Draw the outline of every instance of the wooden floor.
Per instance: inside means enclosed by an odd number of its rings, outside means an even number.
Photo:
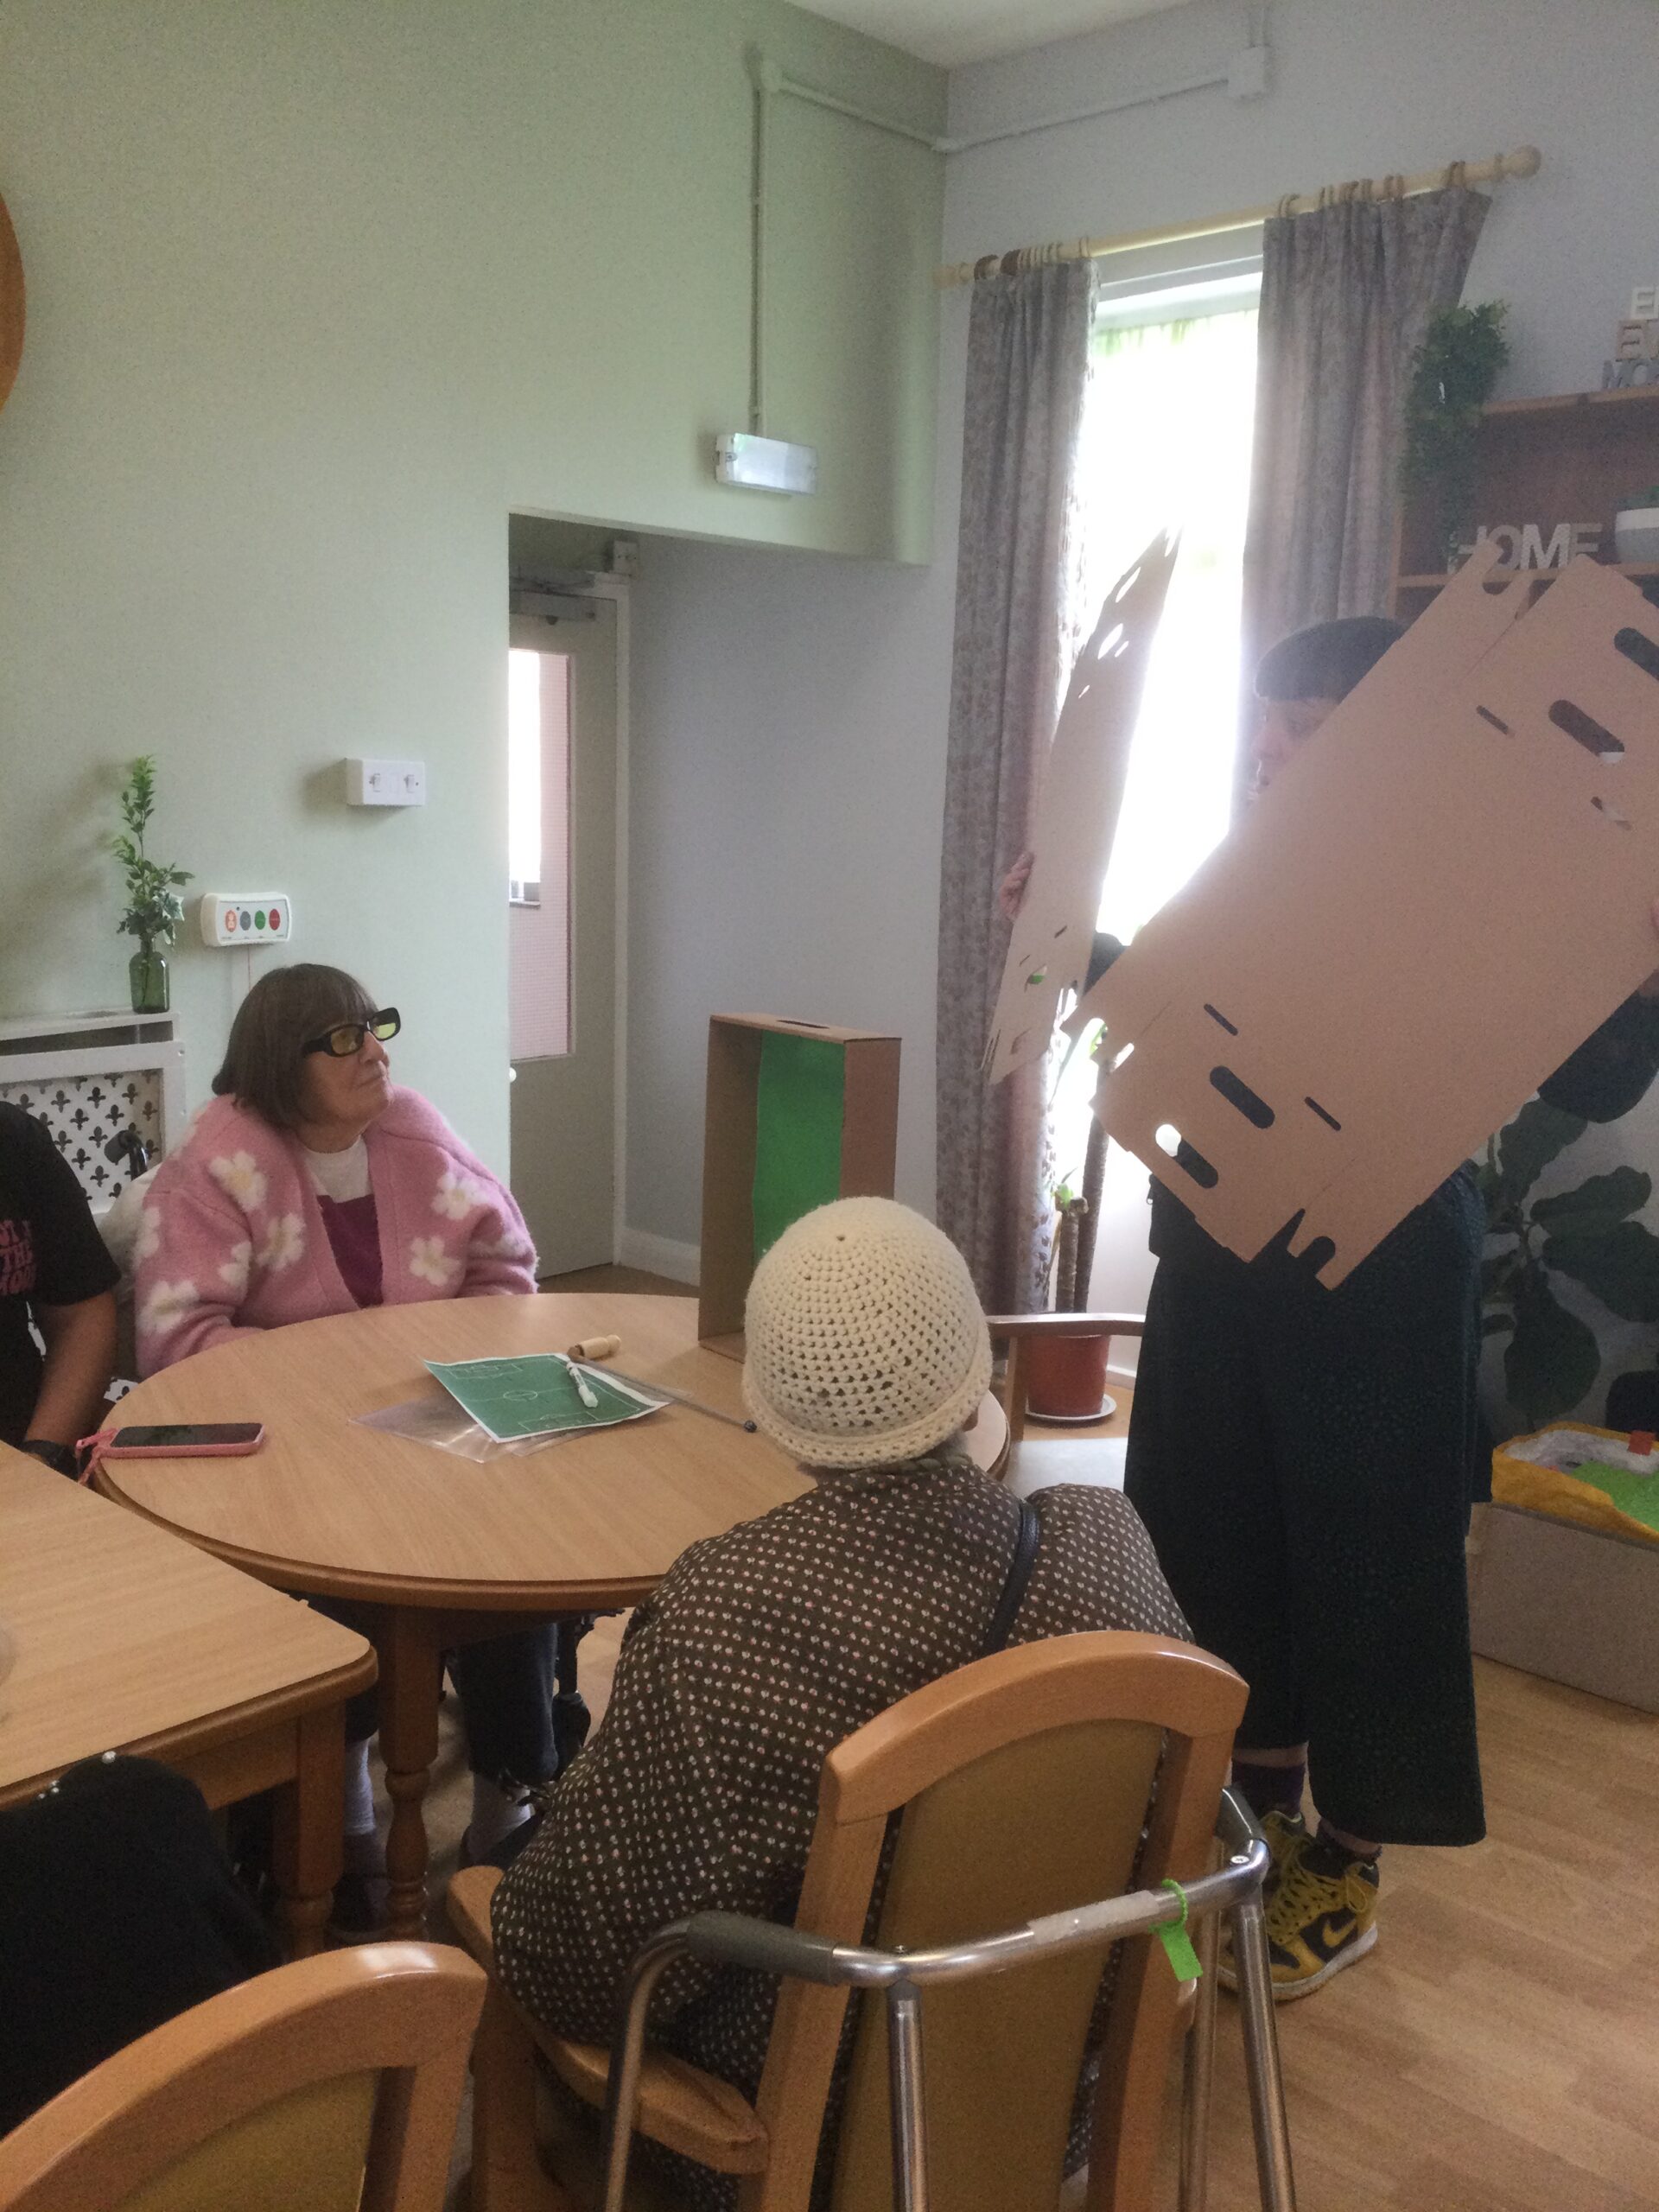
[[[1489,1838],[1467,1851],[1385,1851],[1377,1949],[1322,1991],[1277,2011],[1301,2212],[1631,2212],[1659,2205],[1659,1720],[1488,1662],[1476,1662]],[[1224,1998],[1211,2212],[1255,2212],[1242,2069],[1230,2000]]]
[[[1659,2206],[1659,1720],[1481,1661],[1477,1666],[1490,1838],[1465,1851],[1388,1850],[1376,1951],[1319,1993],[1277,2010],[1300,2212],[1644,2212]],[[1235,2006],[1222,1996],[1209,2212],[1255,2212],[1258,2206]],[[463,1763],[446,1723],[446,1762],[433,1823],[447,1877],[467,1802]],[[583,1693],[602,1712],[622,1624],[602,1621],[582,1645]],[[1173,2134],[1158,2212],[1173,2212],[1175,2196]]]
[[[1659,1720],[1483,1661],[1476,1662],[1489,1838],[1473,1849],[1385,1851],[1376,1951],[1312,1998],[1277,2008],[1300,2212],[1646,2212],[1659,2206]],[[1255,2212],[1257,2200],[1234,2003],[1223,1995],[1208,2212]],[[452,1719],[446,1717],[443,1760],[430,1809],[440,1887],[467,1814],[467,1777]],[[622,1623],[603,1620],[582,1644],[582,1687],[597,1718],[607,1696]],[[595,1288],[683,1290],[659,1279],[607,1269]],[[1158,2212],[1173,2212],[1173,2136]],[[586,1279],[567,1276],[549,1287],[590,1287]]]

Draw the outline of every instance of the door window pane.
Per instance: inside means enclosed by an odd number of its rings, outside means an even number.
[[[569,804],[569,660],[566,655],[515,648],[509,652],[508,800],[510,1051],[513,1061],[563,1056],[570,1050]]]

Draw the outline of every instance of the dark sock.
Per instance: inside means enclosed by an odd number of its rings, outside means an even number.
[[[1364,1865],[1376,1866],[1380,1857],[1380,1848],[1366,1853],[1357,1853],[1334,1834],[1327,1822],[1321,1819],[1317,1828],[1316,1841],[1324,1851],[1339,1857],[1344,1861],[1357,1860]]]
[[[1292,1814],[1299,1813],[1306,1778],[1306,1763],[1286,1765],[1258,1764],[1236,1754],[1232,1762],[1231,1786],[1239,1791],[1259,1821],[1271,1808]]]

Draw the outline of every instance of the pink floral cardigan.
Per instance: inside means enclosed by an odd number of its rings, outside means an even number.
[[[199,1114],[179,1148],[165,1159],[147,1195],[134,1251],[136,1337],[141,1372],[147,1375],[235,1335],[355,1309],[334,1260],[319,1205],[298,1145],[250,1109],[221,1097]],[[389,1107],[365,1134],[383,1264],[383,1298],[390,1305],[461,1296],[535,1291],[535,1250],[511,1193],[465,1148],[436,1109],[414,1091],[395,1087]]]

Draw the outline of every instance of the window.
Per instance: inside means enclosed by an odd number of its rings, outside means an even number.
[[[513,1061],[559,1057],[570,1050],[569,793],[570,659],[561,653],[514,647],[508,653],[508,845],[510,1052]]]
[[[1109,301],[1097,311],[1076,490],[1084,511],[1084,566],[1076,612],[1084,636],[1113,581],[1160,529],[1178,525],[1183,535],[1133,741],[1123,804],[1097,924],[1126,942],[1188,879],[1228,829],[1237,731],[1239,616],[1255,404],[1257,274],[1252,268]],[[1096,1264],[1096,1299],[1118,1309],[1142,1305],[1151,1268],[1146,1254],[1145,1167],[1115,1145],[1109,1154]],[[1051,1120],[1055,1168],[1075,1189],[1081,1173],[1096,1070],[1080,1052],[1060,1076]]]
[[[531,650],[513,649],[509,652],[508,772],[509,808],[508,845],[509,899],[513,906],[539,906],[542,865],[542,655]]]

